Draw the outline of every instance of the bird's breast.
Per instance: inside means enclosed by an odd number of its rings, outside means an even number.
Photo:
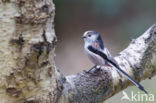
[[[105,61],[102,57],[97,54],[94,53],[90,51],[86,48],[85,49],[86,54],[91,61],[96,65],[101,65],[101,66],[105,65]]]

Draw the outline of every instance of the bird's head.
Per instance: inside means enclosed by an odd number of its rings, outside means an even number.
[[[95,45],[101,48],[102,50],[104,47],[104,45],[101,37],[99,33],[95,31],[88,31],[84,32],[83,36],[82,36],[84,40],[85,44],[85,46],[92,45],[94,45],[95,47]]]
[[[93,42],[98,41],[99,38],[101,38],[99,33],[95,31],[88,31],[84,32],[83,36],[82,36],[84,40],[84,41],[90,43],[88,42]]]

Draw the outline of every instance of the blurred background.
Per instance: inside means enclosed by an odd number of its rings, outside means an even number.
[[[84,43],[81,37],[85,31],[90,30],[94,30],[100,32],[104,42],[105,46],[109,49],[113,56],[117,55],[121,51],[128,46],[131,38],[135,38],[141,35],[150,26],[156,22],[156,0],[54,0],[56,8],[55,26],[56,34],[58,38],[58,42],[56,52],[56,63],[58,67],[64,75],[70,75],[90,69],[93,65],[88,59],[84,52],[83,47]],[[154,77],[150,80],[148,79],[141,82],[148,91],[148,92],[156,95],[156,77]],[[139,103],[125,100],[122,101],[120,100],[123,94],[121,92],[104,102],[107,103]],[[125,90],[130,96],[132,89],[136,93],[141,92],[136,87],[132,86]],[[140,102],[143,103],[150,103],[148,102]],[[152,103],[156,103],[156,99],[155,102],[149,102]]]

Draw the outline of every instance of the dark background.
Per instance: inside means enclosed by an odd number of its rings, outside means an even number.
[[[84,52],[83,47],[84,43],[81,37],[85,31],[90,30],[94,30],[100,32],[103,39],[105,45],[114,56],[128,46],[131,38],[135,38],[141,35],[150,26],[156,22],[156,0],[54,0],[56,8],[56,12],[55,23],[56,34],[58,38],[58,43],[56,51],[56,63],[59,68],[64,75],[67,75],[76,73],[81,72],[86,69],[90,69],[93,65],[88,59]],[[151,93],[156,94],[156,88],[155,90],[156,82],[155,84],[156,78],[152,78],[151,80],[148,79],[140,83]],[[122,92],[105,102],[107,103],[114,103],[114,99],[116,103],[136,103],[134,102],[122,101],[120,100],[122,96]],[[125,90],[130,96],[132,89],[136,93],[140,92],[138,88],[133,86]],[[149,103],[147,102],[141,102],[144,103]]]

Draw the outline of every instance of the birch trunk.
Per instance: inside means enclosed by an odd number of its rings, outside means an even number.
[[[54,30],[54,24],[55,8],[52,0],[1,0],[0,3],[0,64],[0,103],[101,103],[108,98],[131,85],[132,85],[130,81],[125,77],[117,72],[113,66],[111,69],[105,65],[100,72],[95,69],[93,69],[91,74],[85,72],[65,77],[57,70],[54,59],[55,55],[55,47],[57,40]],[[122,69],[138,81],[148,78],[150,78],[156,74],[156,25],[152,25],[146,32],[136,39],[132,41],[128,47],[117,55],[115,58],[119,64]]]
[[[1,52],[0,59],[0,103],[53,103],[57,102],[58,98],[61,93],[59,85],[61,85],[59,80],[61,76],[56,69],[54,59],[55,53],[54,55],[54,50],[56,43],[56,38],[54,30],[54,22],[55,8],[52,0],[2,0],[0,4],[0,54]]]

